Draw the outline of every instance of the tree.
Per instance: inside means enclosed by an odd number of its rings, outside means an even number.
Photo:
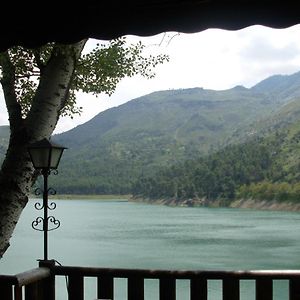
[[[8,149],[0,173],[0,256],[1,258],[9,246],[9,241],[23,209],[27,203],[30,190],[37,176],[29,159],[27,148],[29,144],[43,138],[50,138],[60,117],[67,115],[71,116],[81,112],[81,108],[76,106],[76,91],[95,94],[104,93],[111,95],[114,91],[118,82],[124,77],[139,74],[150,79],[155,75],[153,71],[156,65],[168,60],[166,55],[151,56],[147,57],[143,56],[144,45],[140,43],[127,46],[125,37],[110,41],[109,45],[99,44],[89,53],[83,55],[83,50],[87,40],[68,45],[64,45],[56,43],[51,43],[35,49],[26,49],[18,46],[0,53],[0,78],[9,117],[10,129],[10,139]]]

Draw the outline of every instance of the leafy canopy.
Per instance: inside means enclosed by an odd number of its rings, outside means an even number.
[[[72,115],[81,113],[82,107],[76,107],[76,91],[97,95],[103,93],[110,95],[115,91],[117,85],[123,77],[131,77],[138,74],[147,78],[152,78],[155,76],[154,69],[157,65],[170,60],[167,55],[150,56],[148,57],[143,56],[143,51],[145,47],[140,41],[136,44],[127,45],[125,36],[111,41],[108,45],[98,43],[95,48],[88,53],[82,54],[77,63],[70,87],[67,101],[61,111],[61,115]],[[14,47],[8,50],[9,59],[13,68],[15,81],[15,93],[17,100],[21,105],[23,117],[25,117],[30,110],[33,98],[38,87],[39,80],[43,75],[43,71],[51,57],[57,51],[62,51],[64,45],[58,45],[54,43],[50,43],[37,49],[26,49],[20,46]],[[0,79],[3,72],[0,63]],[[0,52],[0,61],[4,54]]]

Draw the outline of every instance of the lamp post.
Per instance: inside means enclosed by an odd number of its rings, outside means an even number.
[[[55,203],[48,204],[48,197],[49,193],[54,194],[56,193],[54,189],[48,187],[48,177],[52,170],[56,170],[58,166],[63,152],[67,148],[60,145],[54,143],[45,138],[37,142],[33,143],[28,146],[28,151],[32,162],[35,169],[40,170],[43,177],[43,188],[42,192],[43,196],[43,200],[42,204],[38,203],[35,204],[35,208],[38,210],[43,210],[43,217],[37,217],[32,223],[32,228],[39,231],[43,231],[44,237],[44,261],[48,261],[48,231],[57,229],[60,225],[60,221],[56,219],[52,216],[48,216],[48,210],[53,210],[57,207]],[[36,195],[40,194],[40,188],[36,189]],[[55,227],[49,228],[49,222],[51,222]],[[42,222],[42,229],[38,228]]]

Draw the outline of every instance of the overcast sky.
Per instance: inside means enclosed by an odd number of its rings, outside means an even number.
[[[260,26],[253,26],[237,31],[228,31],[217,29],[210,29],[196,34],[187,34],[171,32],[150,37],[141,37],[127,36],[128,42],[136,42],[140,40],[147,46],[146,53],[156,54],[163,53],[169,54],[170,61],[156,68],[156,78],[148,80],[138,76],[131,78],[125,79],[119,84],[115,93],[111,97],[102,94],[97,98],[91,95],[83,94],[78,94],[78,105],[83,107],[83,114],[73,119],[67,118],[60,120],[55,133],[68,130],[87,121],[100,112],[112,107],[117,106],[137,97],[156,91],[171,89],[200,87],[217,90],[228,89],[238,85],[242,85],[249,88],[269,76],[276,74],[290,74],[300,71],[300,24],[286,29],[276,29]],[[0,119],[0,125],[8,124],[8,119],[3,98],[1,96]],[[90,40],[86,47],[86,51],[94,46],[97,40]]]

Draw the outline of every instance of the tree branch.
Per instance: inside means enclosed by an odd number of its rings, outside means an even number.
[[[18,128],[22,121],[22,117],[21,108],[20,104],[18,103],[15,91],[15,68],[10,60],[9,55],[7,51],[0,53],[0,65],[2,69],[2,74],[1,83],[3,90],[5,98],[6,105],[9,116],[10,127],[12,131]]]
[[[50,136],[55,128],[57,122],[61,112],[62,107],[67,104],[68,93],[73,77],[76,65],[86,41],[86,40],[70,45],[55,45],[50,58],[44,68],[39,84],[32,102],[31,108],[27,116],[26,120],[29,130],[30,128],[31,139],[35,139]],[[38,128],[35,124],[39,124]]]
[[[34,49],[33,52],[35,59],[37,65],[40,70],[40,73],[42,73],[45,66],[45,65],[42,60],[40,54],[39,50],[38,49]]]

